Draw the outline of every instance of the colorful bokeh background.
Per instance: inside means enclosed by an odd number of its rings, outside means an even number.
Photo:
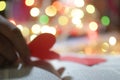
[[[119,24],[120,18],[120,0],[0,0],[0,14],[7,18],[10,21],[20,29],[23,35],[28,43],[32,40],[38,35],[42,33],[50,33],[56,36],[57,40],[60,41],[65,41],[75,38],[80,39],[79,42],[75,42],[77,43],[73,44],[77,46],[67,46],[66,50],[72,51],[77,53],[81,53],[92,54],[92,53],[99,54],[99,53],[106,54],[110,53],[111,54],[118,54],[120,50],[119,48],[120,42],[119,44],[119,40],[120,22]],[[86,41],[82,42],[81,37],[83,40],[83,36],[87,42]],[[54,48],[60,52],[59,48],[58,47]],[[82,44],[77,44],[80,42],[84,43],[84,45]],[[74,41],[75,40],[71,41],[74,42]]]

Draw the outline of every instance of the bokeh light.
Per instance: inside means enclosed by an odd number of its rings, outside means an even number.
[[[109,45],[107,42],[106,42],[102,43],[102,44],[101,48],[102,52],[107,52],[108,51],[110,46]]]
[[[56,29],[53,27],[47,26],[49,25],[44,25],[41,29],[41,33],[50,33],[54,35],[56,34]]]
[[[64,10],[64,14],[68,14],[66,15],[70,16],[69,11],[70,13],[71,8],[70,10],[70,7],[65,7]]]
[[[52,5],[59,11],[63,8],[63,6],[61,2],[59,1],[55,1],[55,3],[54,1]]]
[[[97,23],[93,21],[94,22],[90,22],[89,25],[90,30],[95,31],[98,29],[98,24]]]
[[[25,0],[26,7],[27,6],[32,6],[34,4],[35,0]]]
[[[91,41],[95,41],[98,37],[98,32],[96,31],[89,30],[87,31],[88,37]]]
[[[111,45],[115,45],[117,41],[115,37],[113,36],[112,35],[109,39],[109,44]]]
[[[22,33],[23,30],[23,26],[19,24],[17,26],[18,30],[19,28]]]
[[[37,35],[36,34],[32,34],[30,37],[30,41],[31,41],[37,37]]]
[[[41,28],[39,24],[34,24],[31,29],[31,31],[35,34],[39,34],[41,30]]]
[[[106,55],[114,53],[115,54],[119,54],[120,50],[118,49],[120,44],[118,35],[119,36],[118,32],[113,32],[118,29],[119,21],[118,19],[119,15],[117,14],[118,10],[117,9],[119,5],[117,4],[114,5],[115,9],[108,9],[108,6],[105,0],[99,1],[101,2],[94,0],[45,0],[19,0],[19,3],[18,0],[9,2],[11,0],[0,0],[0,11],[2,16],[8,17],[9,21],[14,24],[18,28],[19,28],[23,36],[24,36],[27,41],[31,41],[40,34],[45,33],[50,33],[56,36],[58,40],[63,41],[65,41],[73,39],[82,38],[86,40],[83,44],[78,46],[75,43],[75,46],[71,47],[68,51],[74,51],[81,54],[91,54],[91,55],[98,54]],[[112,2],[116,2],[115,0],[111,0]],[[66,48],[65,51],[67,50]]]
[[[95,7],[92,5],[90,4],[86,6],[86,11],[91,14],[95,12]]]
[[[23,27],[22,34],[24,37],[28,37],[30,35],[30,31],[28,27]]]
[[[72,18],[73,17],[83,18],[84,16],[84,12],[80,9],[74,8],[76,9],[72,9],[71,14]]]
[[[81,20],[77,17],[73,17],[72,19],[72,23],[77,25],[78,24],[82,23],[81,22]]]
[[[46,15],[50,16],[51,17],[56,15],[57,14],[57,10],[54,6],[50,5],[52,6],[48,6],[45,10]]]
[[[29,28],[24,26],[20,24],[16,25],[18,29],[20,29],[21,32],[24,37],[28,37],[30,35],[30,31]]]
[[[82,29],[83,28],[83,24],[81,23],[80,23],[76,25],[77,28]]]
[[[58,19],[58,23],[61,25],[67,25],[68,21],[68,18],[65,16],[60,16]]]
[[[104,26],[108,26],[110,23],[110,18],[107,16],[102,16],[101,21],[102,25]]]
[[[39,16],[40,12],[39,8],[35,7],[34,7],[30,10],[30,14],[32,17],[36,17]]]
[[[84,0],[74,0],[74,5],[77,7],[83,7],[85,3],[84,4]]]
[[[39,19],[39,22],[42,24],[47,24],[49,21],[49,17],[46,15],[41,15]]]
[[[6,6],[6,2],[4,1],[0,1],[0,11],[1,11],[5,10]]]

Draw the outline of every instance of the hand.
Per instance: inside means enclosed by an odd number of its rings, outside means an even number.
[[[3,67],[7,65],[7,66],[10,65],[15,64],[18,59],[18,58],[22,60],[22,62],[26,64],[27,63],[29,63],[30,59],[29,60],[30,56],[30,53],[27,45],[26,42],[23,37],[19,29],[14,25],[1,16],[0,17],[0,67]],[[18,56],[19,54],[19,58]]]
[[[34,61],[36,62],[30,61],[30,52],[25,40],[24,39],[19,29],[14,25],[1,16],[0,17],[0,69],[1,67],[3,68],[7,66],[8,67],[9,67],[17,63],[19,64],[18,60],[20,59],[24,65],[28,64],[30,64],[26,66],[36,66],[44,69],[47,70],[52,73],[61,78],[61,76],[64,70],[64,68],[60,68],[58,71],[54,69],[54,67],[49,63],[45,61]],[[69,80],[71,79],[65,78],[61,79],[64,80]]]
[[[31,64],[33,66],[35,66],[46,70],[54,74],[62,80],[71,80],[71,77],[69,76],[62,77],[63,73],[65,70],[65,69],[66,68],[62,67],[57,70],[48,62],[44,60],[40,60],[36,61],[32,61]]]

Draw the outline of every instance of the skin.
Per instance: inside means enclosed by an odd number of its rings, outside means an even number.
[[[15,63],[18,58],[16,55],[16,52],[18,52],[18,56],[19,55],[22,62],[25,63],[29,63],[30,61],[30,52],[27,46],[26,42],[21,33],[19,29],[14,25],[1,16],[0,17],[0,37],[2,37],[0,44],[1,47],[4,46],[4,49],[0,49],[0,55],[4,58],[0,58],[0,63],[1,61],[0,65],[4,63],[3,62],[5,63],[6,60],[6,63]],[[4,43],[4,45],[1,44]],[[8,51],[6,50],[9,49]]]
[[[4,17],[0,16],[0,68],[6,68],[7,65],[7,68],[11,67],[16,66],[20,63],[24,64],[23,68],[24,67],[29,66],[34,66],[39,67],[48,71],[54,74],[59,77],[61,76],[64,71],[64,68],[60,68],[59,70],[55,70],[54,68],[49,62],[40,60],[41,61],[31,61],[30,58],[30,52],[25,40],[22,35],[19,29],[14,25],[6,19]],[[69,77],[66,77],[61,80],[71,80],[67,78]]]

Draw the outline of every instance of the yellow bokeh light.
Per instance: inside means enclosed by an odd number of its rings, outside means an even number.
[[[98,29],[98,24],[97,23],[93,21],[94,22],[90,22],[89,26],[90,30],[95,31]]]
[[[6,2],[4,1],[0,1],[0,11],[1,11],[5,10],[6,6]]]
[[[18,30],[19,28],[21,32],[24,37],[28,37],[30,35],[30,31],[28,27],[25,27],[19,24],[17,26]]]
[[[56,29],[53,27],[51,27],[47,25],[43,26],[41,29],[41,33],[50,33],[54,35],[56,34]]]
[[[109,44],[106,42],[104,42],[101,47],[102,52],[107,52],[109,49]]]
[[[95,12],[95,7],[92,5],[90,4],[86,6],[86,11],[91,14]]]
[[[69,11],[70,13],[70,7],[66,6],[64,9],[64,14],[68,14],[66,15],[70,16]]]
[[[58,23],[61,25],[66,25],[68,22],[68,18],[65,16],[60,16],[58,19]]]
[[[46,15],[51,16],[51,17],[56,15],[57,13],[57,9],[53,6],[48,6],[45,10]]]
[[[33,0],[25,0],[25,4],[28,6],[32,6],[33,5],[35,1]]]
[[[80,9],[75,8],[75,10],[74,8],[71,12],[71,16],[74,17],[83,18],[84,16],[84,12]]]
[[[74,0],[74,3],[76,7],[83,7],[85,3],[84,4],[84,0]]]
[[[41,28],[39,24],[34,24],[31,29],[34,34],[39,34],[41,30]]]
[[[39,8],[35,7],[34,7],[30,10],[30,14],[32,17],[36,17],[39,16],[40,12]]]
[[[25,27],[23,27],[22,33],[24,37],[28,37],[30,35],[30,31],[29,28]]]
[[[111,45],[115,45],[117,41],[115,37],[113,36],[112,35],[109,39],[109,44]]]

